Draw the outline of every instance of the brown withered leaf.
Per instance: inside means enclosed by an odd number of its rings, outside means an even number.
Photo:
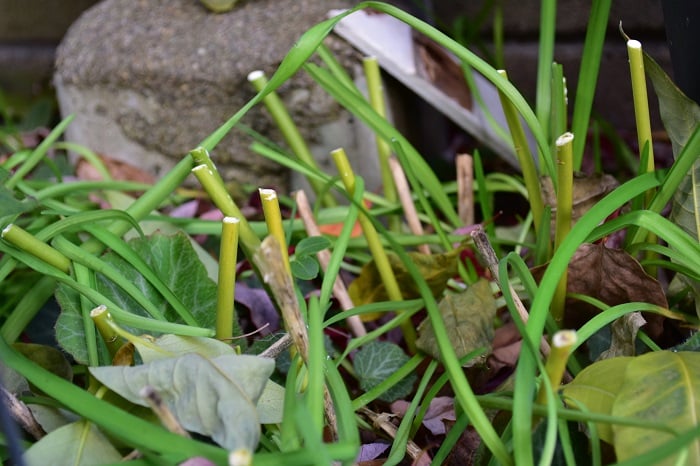
[[[114,180],[118,180],[140,182],[148,184],[155,184],[155,177],[141,169],[128,163],[106,155],[98,154],[105,167]],[[84,159],[80,159],[77,164],[76,169],[77,177],[83,180],[99,180],[103,179],[101,174],[91,163]]]
[[[619,183],[613,176],[606,174],[598,174],[588,175],[576,173],[573,180],[572,207],[572,224],[574,224],[594,205],[606,195],[617,187]],[[555,223],[557,205],[556,196],[550,177],[543,176],[540,179],[541,190],[544,204],[551,207],[552,214],[551,227],[551,232],[552,238],[554,237]]]
[[[485,347],[490,351],[494,333],[494,319],[497,309],[496,303],[488,281],[481,279],[472,285],[464,292],[445,296],[439,303],[439,311],[445,323],[449,340],[458,358],[460,358],[477,349]],[[415,346],[437,359],[441,357],[433,327],[428,317],[418,327],[418,336]],[[479,361],[473,360],[466,363],[465,367],[470,367]]]
[[[439,296],[444,290],[448,280],[457,274],[460,254],[462,247],[442,254],[423,254],[416,252],[407,253],[418,268],[422,276],[427,282],[434,296]],[[370,261],[363,267],[359,276],[349,285],[348,292],[354,304],[359,305],[388,300],[387,293],[374,261]],[[388,253],[389,262],[395,275],[404,299],[414,299],[421,296],[413,279],[398,256],[392,253]]]
[[[646,321],[639,311],[624,315],[613,322],[611,326],[611,339],[610,348],[602,352],[597,360],[607,359],[615,357],[626,356],[634,356],[636,353],[636,337],[640,328],[646,324]]]
[[[601,244],[584,243],[577,249],[568,266],[567,293],[576,293],[593,297],[611,306],[632,302],[645,302],[667,308],[668,304],[663,290],[658,281],[646,274],[641,265],[624,250],[608,248]],[[600,311],[595,307],[577,300],[567,298],[564,325],[569,328],[578,328]],[[663,317],[650,313],[643,313],[647,323],[645,330],[653,338],[657,338],[663,332]],[[547,265],[532,269],[534,278],[539,281]]]

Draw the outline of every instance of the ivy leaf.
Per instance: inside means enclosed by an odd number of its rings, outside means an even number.
[[[216,284],[209,278],[206,270],[193,249],[187,236],[181,232],[170,236],[156,233],[148,237],[131,239],[128,243],[132,248],[174,293],[195,318],[199,326],[209,328],[215,326],[216,291]],[[168,321],[173,322],[184,323],[174,310],[161,295],[143,276],[138,270],[115,253],[107,252],[102,259],[116,268],[142,291],[148,299],[156,305]],[[128,295],[105,277],[97,274],[97,289],[121,307],[137,314],[146,315],[139,305]]]
[[[459,359],[475,350],[485,347],[490,350],[494,335],[494,319],[497,309],[496,303],[488,281],[481,279],[469,287],[465,292],[447,295],[439,302],[439,310],[446,327],[449,340]],[[429,318],[426,318],[418,327],[417,347],[436,359],[440,359],[440,353],[433,328]],[[467,367],[477,362],[473,360],[467,363]]]
[[[55,297],[61,309],[55,328],[55,334],[56,340],[62,349],[72,356],[77,363],[84,365],[89,364],[87,346],[79,295],[76,291],[64,284],[59,284],[56,289]],[[111,358],[107,349],[100,338],[97,347],[100,361],[109,361]]]
[[[353,364],[360,383],[362,390],[367,391],[373,388],[388,378],[410,359],[400,347],[390,342],[372,341],[360,349],[353,360]],[[410,394],[416,379],[415,374],[411,374],[397,383],[381,395],[378,399],[388,402],[392,402]]]
[[[147,385],[152,386],[161,396],[164,402],[186,430],[209,436],[221,446],[230,450],[243,448],[253,452],[257,446],[260,434],[260,426],[256,405],[274,368],[274,360],[252,356],[231,354],[208,359],[194,352],[174,358],[156,360],[136,367],[112,366],[90,368],[90,372],[102,383],[123,397],[135,404],[147,406],[139,392]]]
[[[318,275],[320,268],[318,261],[312,256],[305,256],[294,256],[290,261],[290,265],[293,275],[297,278],[303,280],[314,280]]]
[[[4,182],[9,179],[10,173],[5,169],[0,167],[0,218],[19,214],[33,210],[39,204],[35,199],[27,198],[23,200],[17,199],[14,192],[4,186]]]
[[[295,248],[295,256],[310,256],[330,247],[332,243],[326,237],[320,236],[309,236],[299,241]]]
[[[199,259],[188,238],[183,232],[171,236],[156,234],[143,238],[136,238],[129,241],[131,247],[166,285],[180,301],[185,308],[189,310],[200,327],[211,328],[215,326],[217,285],[209,278],[206,270]],[[87,353],[81,308],[78,294],[66,287],[58,286],[56,297],[62,310],[56,325],[56,336],[58,343],[80,363],[87,364]],[[169,322],[185,323],[167,301],[136,268],[114,252],[108,252],[101,258],[115,268],[132,283],[155,305]],[[121,307],[135,314],[145,316],[145,312],[130,295],[102,275],[96,274],[96,290]],[[101,360],[109,360],[105,350],[101,354]],[[241,334],[235,321],[234,335]]]
[[[158,338],[148,345],[141,341],[136,341],[135,345],[144,363],[181,356],[192,352],[209,359],[213,359],[219,356],[237,354],[233,347],[221,341],[212,338],[183,336],[167,334]],[[260,424],[274,424],[282,422],[284,398],[284,387],[268,379],[256,406]]]
[[[26,451],[23,458],[28,465],[44,465],[53,464],[83,466],[98,465],[121,462],[122,456],[102,433],[98,429],[95,424],[87,421],[77,421],[58,428],[40,439]]]

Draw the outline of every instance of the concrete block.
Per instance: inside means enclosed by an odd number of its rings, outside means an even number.
[[[350,0],[259,0],[242,2],[227,14],[212,14],[195,0],[131,0],[127,9],[120,0],[105,0],[85,13],[71,28],[57,52],[55,83],[62,114],[76,113],[76,118],[67,131],[68,138],[111,156],[140,166],[157,175],[167,170],[247,102],[255,94],[246,79],[249,72],[261,68],[269,77],[301,34],[313,25],[323,20],[330,9],[350,6]],[[320,158],[327,158],[330,150],[344,145],[350,157],[360,157],[362,148],[354,119],[302,72],[280,88],[280,94],[314,153]],[[251,139],[240,130],[233,130],[211,154],[225,179],[287,189],[287,171],[249,150]],[[282,145],[281,138],[264,108],[260,106],[250,112],[242,122]],[[358,53],[337,38],[331,38],[328,43],[342,63],[350,70],[361,65]],[[364,171],[376,176],[377,170],[363,161]],[[368,182],[368,189],[377,188]]]

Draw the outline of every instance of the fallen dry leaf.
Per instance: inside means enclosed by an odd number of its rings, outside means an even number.
[[[446,295],[439,303],[439,310],[446,327],[449,340],[458,358],[462,358],[474,350],[485,348],[490,351],[494,333],[494,320],[497,310],[496,302],[488,281],[481,278],[464,292]],[[417,348],[440,360],[441,355],[433,328],[429,318],[426,318],[418,327],[418,337],[416,341]],[[470,367],[479,362],[480,357],[467,362],[464,367]]]
[[[449,279],[457,274],[461,251],[465,248],[461,246],[446,253],[440,254],[424,254],[416,252],[407,253],[417,267],[436,298],[442,294]],[[358,277],[349,284],[348,291],[351,299],[356,306],[377,302],[387,301],[389,299],[383,281],[373,260],[364,265]],[[421,295],[412,277],[401,260],[396,254],[389,252],[387,255],[404,299],[415,299]],[[382,315],[381,313],[364,314],[362,319],[367,321],[376,319]]]
[[[571,260],[568,267],[567,292],[581,294],[595,298],[610,306],[633,302],[645,302],[667,308],[668,304],[663,290],[659,282],[647,274],[636,260],[623,250],[609,248],[602,244],[585,243],[578,248]],[[578,328],[599,312],[594,306],[572,299],[567,299],[564,320],[564,325],[569,328]],[[647,324],[644,330],[653,338],[659,337],[663,330],[663,317],[650,313],[644,313]],[[534,278],[539,281],[544,273],[546,266],[540,266],[532,270]]]
[[[606,174],[599,174],[587,175],[579,173],[574,175],[573,183],[572,204],[572,225],[595,204],[606,195],[617,187],[619,183],[613,176]],[[551,231],[551,237],[554,238],[556,211],[557,204],[556,197],[550,177],[541,177],[540,182],[543,200],[546,206],[550,206],[552,210]]]
[[[155,184],[155,178],[150,174],[137,167],[111,157],[103,155],[97,155],[101,160],[114,180],[140,182],[148,184]],[[84,159],[80,159],[76,166],[76,174],[80,179],[87,180],[101,180],[102,176],[95,168],[95,167]]]
[[[634,356],[636,353],[636,337],[640,328],[646,324],[646,321],[639,311],[625,315],[614,321],[611,326],[612,331],[611,333],[612,337],[609,349],[600,354],[597,360],[607,359],[615,357],[626,356]]]
[[[456,421],[456,415],[454,407],[454,397],[441,396],[443,397],[436,397],[432,399],[424,417],[422,423],[433,435],[443,435],[447,432],[445,421],[449,423]],[[391,404],[391,412],[403,418],[410,404],[410,403],[404,400],[397,400]]]

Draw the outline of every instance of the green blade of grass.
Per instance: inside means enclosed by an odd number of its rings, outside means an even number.
[[[609,14],[612,0],[593,0],[590,15],[588,22],[579,72],[571,126],[571,132],[576,136],[573,149],[574,166],[577,171],[581,166],[593,101],[598,77]]]
[[[550,304],[560,276],[564,273],[572,256],[578,247],[600,222],[625,203],[644,192],[659,185],[659,179],[653,174],[645,174],[625,183],[606,196],[587,212],[572,229],[554,255],[540,283],[539,289],[532,302],[526,334],[530,342],[539,341],[542,336]],[[516,455],[518,464],[532,463],[532,450],[526,446],[531,445],[532,403],[537,366],[537,360],[530,351],[522,352],[515,373],[515,386],[519,388],[514,394],[513,430],[514,442],[524,448],[524,453]]]

